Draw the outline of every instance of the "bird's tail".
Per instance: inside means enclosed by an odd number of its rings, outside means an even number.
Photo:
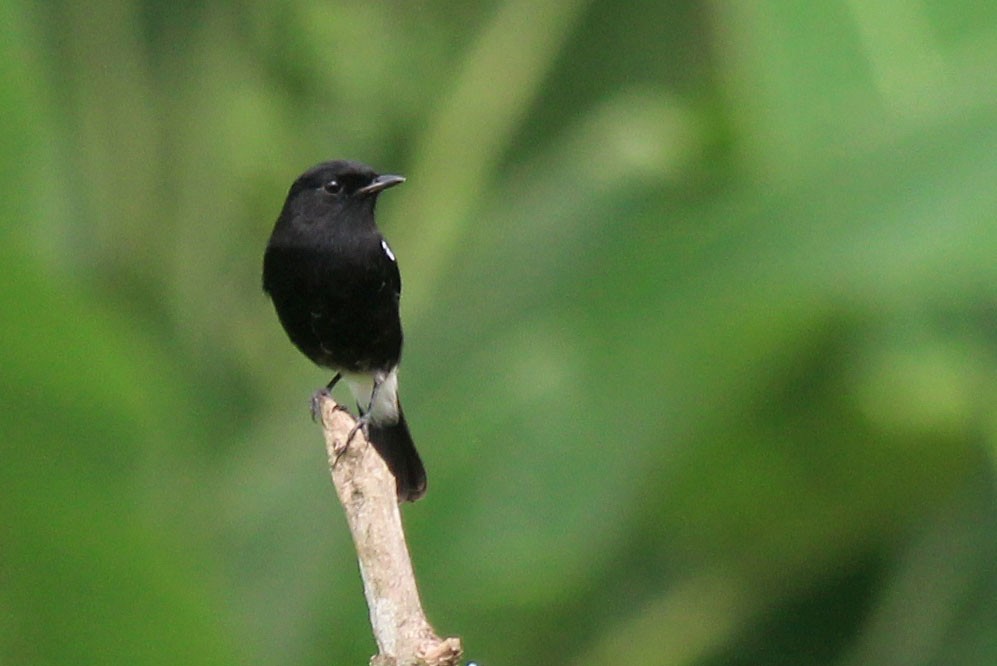
[[[425,469],[410,434],[400,403],[398,404],[398,422],[389,424],[371,422],[368,427],[368,438],[395,477],[398,497],[400,501],[414,501],[423,496],[426,490],[427,480]]]

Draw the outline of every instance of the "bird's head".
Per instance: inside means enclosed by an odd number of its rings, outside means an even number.
[[[381,191],[405,181],[404,176],[389,174],[380,175],[367,165],[354,161],[336,160],[321,163],[311,168],[296,179],[289,192],[286,205],[292,207],[292,211],[311,219],[319,219],[327,216],[359,214],[368,211],[372,213],[378,195]]]

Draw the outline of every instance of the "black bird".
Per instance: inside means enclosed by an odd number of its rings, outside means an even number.
[[[415,501],[426,492],[426,473],[410,435],[398,397],[398,371],[403,339],[399,311],[401,280],[394,253],[376,227],[374,213],[379,193],[406,180],[399,175],[379,175],[371,167],[354,161],[336,160],[319,164],[299,176],[290,189],[267,246],[263,264],[263,290],[270,295],[281,323],[292,342],[313,362],[336,373],[327,386],[314,394],[316,399],[343,378],[349,386],[360,411],[358,423],[395,476],[399,500]]]

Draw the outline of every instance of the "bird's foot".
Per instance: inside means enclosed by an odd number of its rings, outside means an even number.
[[[321,423],[321,404],[323,399],[330,397],[333,389],[342,377],[341,373],[337,373],[326,386],[314,392],[311,397],[310,409],[313,422]]]
[[[315,391],[312,395],[310,401],[310,411],[313,422],[322,424],[322,403],[324,399],[331,397],[330,391],[328,387],[324,387]]]
[[[369,413],[363,413],[357,418],[356,423],[352,429],[351,429],[346,441],[346,446],[348,446],[357,432],[362,430],[365,437],[369,437],[369,427],[370,417]]]
[[[357,420],[355,424],[348,434],[346,440],[341,445],[336,446],[333,464],[335,465],[342,456],[349,448],[351,441],[358,431],[362,430],[366,438],[368,431],[368,425],[369,419],[366,415],[362,415]]]

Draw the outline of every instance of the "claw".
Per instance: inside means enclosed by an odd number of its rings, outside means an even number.
[[[369,422],[370,420],[369,413],[362,413],[360,417],[356,421],[356,425],[351,429],[346,441],[346,446],[348,446],[357,432],[362,430],[365,437],[369,437]]]
[[[344,443],[336,448],[335,456],[333,460],[333,465],[337,464],[340,457],[346,453],[353,438],[358,431],[362,430],[365,437],[368,436],[368,427],[369,417],[366,415],[361,415],[356,421],[354,426],[350,431]],[[337,406],[338,410],[344,408]],[[318,395],[321,391],[315,393]]]
[[[315,391],[311,396],[310,409],[312,420],[316,423],[321,423],[321,403],[324,398],[331,397],[331,393],[333,389],[342,377],[341,373],[337,373],[326,386]]]
[[[326,398],[330,397],[330,392],[327,387],[323,387],[312,394],[310,401],[310,411],[313,422],[318,423],[322,423],[322,401]]]

